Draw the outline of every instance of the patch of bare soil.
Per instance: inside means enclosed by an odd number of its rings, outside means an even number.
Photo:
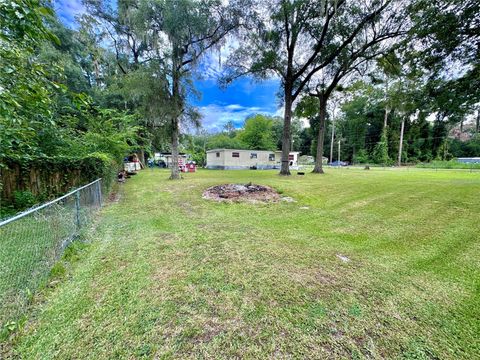
[[[113,191],[109,194],[108,198],[108,202],[114,203],[119,202],[121,196],[118,191]]]
[[[206,189],[203,194],[203,198],[206,199],[218,201],[233,202],[276,202],[280,200],[280,196],[273,188],[266,186],[249,183],[247,184],[226,184],[214,186]]]

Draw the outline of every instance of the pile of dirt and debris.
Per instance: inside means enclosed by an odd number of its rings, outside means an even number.
[[[266,186],[249,183],[247,184],[226,184],[214,186],[207,189],[203,194],[203,198],[218,201],[237,202],[241,201],[252,202],[276,202],[280,200],[280,196],[273,188]]]

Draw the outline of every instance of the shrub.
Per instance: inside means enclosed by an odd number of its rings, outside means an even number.
[[[15,209],[20,210],[32,207],[37,202],[35,197],[31,191],[27,190],[18,190],[14,191],[14,205]]]
[[[1,159],[5,165],[0,171],[2,178],[10,183],[9,190],[3,189],[1,199],[2,208],[12,208],[18,211],[25,209],[43,201],[56,197],[72,189],[97,179],[101,177],[105,193],[109,191],[118,170],[121,165],[108,154],[97,152],[81,157],[68,157],[64,156],[48,157],[35,157],[26,159],[16,158]],[[7,216],[12,211],[4,211]]]

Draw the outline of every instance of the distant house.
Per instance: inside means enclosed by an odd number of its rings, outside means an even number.
[[[480,157],[465,157],[461,158],[457,158],[457,161],[463,163],[470,163],[475,164],[480,163]]]
[[[231,170],[240,169],[279,169],[281,166],[281,151],[250,150],[228,149],[215,149],[207,151],[207,163],[206,168],[211,169]],[[299,152],[290,152],[289,157],[289,167],[293,169],[298,169],[298,162]]]

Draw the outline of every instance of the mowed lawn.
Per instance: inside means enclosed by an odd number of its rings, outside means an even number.
[[[168,171],[145,170],[122,186],[121,199],[103,208],[96,228],[88,236],[91,242],[78,261],[70,266],[66,278],[56,285],[34,309],[29,322],[13,342],[13,355],[26,359],[68,359],[259,358],[355,358],[466,359],[480,358],[480,173],[453,171],[331,169],[324,175],[280,177],[274,171],[199,171],[178,182],[168,181]],[[250,182],[272,186],[297,201],[272,204],[224,204],[202,199],[202,192],[208,186],[225,183],[245,183]]]

